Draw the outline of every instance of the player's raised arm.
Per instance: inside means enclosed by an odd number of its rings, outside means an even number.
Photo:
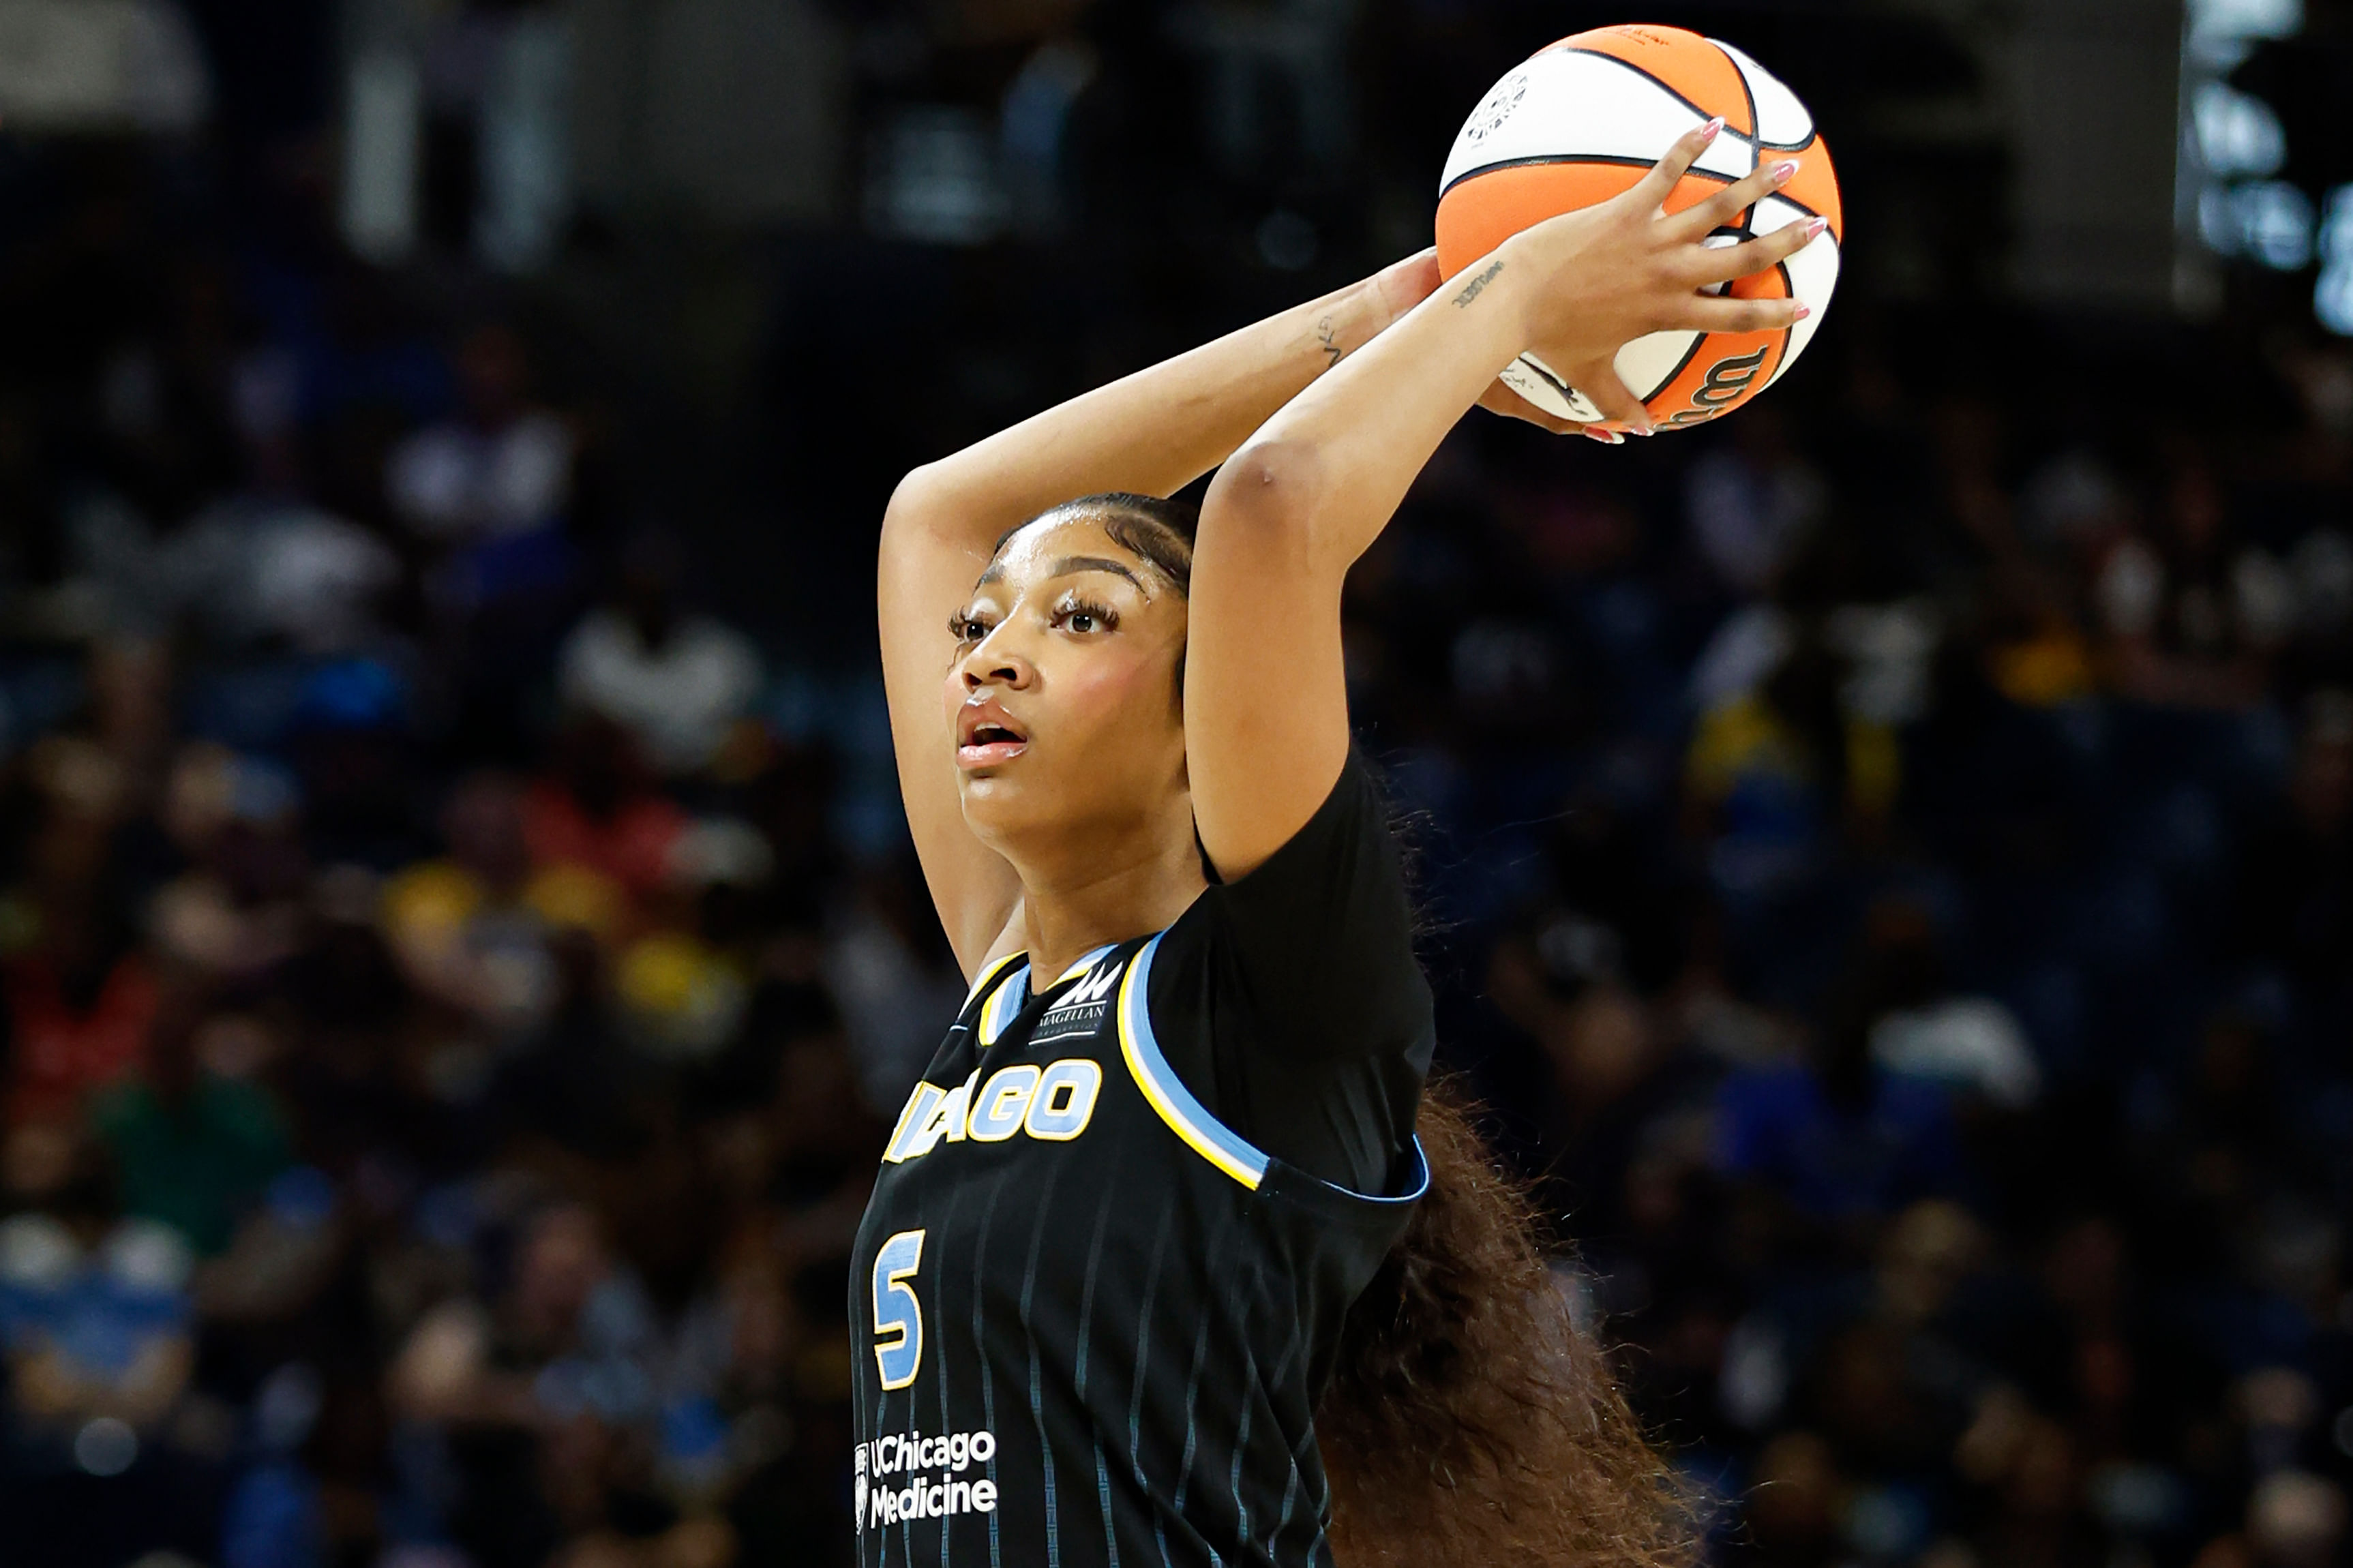
[[[1344,574],[1380,531],[1445,434],[1521,352],[1538,347],[1613,418],[1647,432],[1647,416],[1609,368],[1619,346],[1647,332],[1678,327],[1752,331],[1787,326],[1798,308],[1789,301],[1717,299],[1702,289],[1772,266],[1818,232],[1799,226],[1721,249],[1700,243],[1723,220],[1774,188],[1777,172],[1764,170],[1681,214],[1665,215],[1663,198],[1720,127],[1712,125],[1688,134],[1643,182],[1612,201],[1552,219],[1514,237],[1282,407],[1233,454],[1208,491],[1194,553],[1185,691],[1186,753],[1198,830],[1213,863],[1229,880],[1255,868],[1305,824],[1336,779],[1349,743],[1339,610]]]
[[[1352,287],[1314,300],[1057,406],[906,477],[891,500],[881,540],[879,594],[881,647],[902,792],[914,841],[937,910],[965,974],[975,973],[1004,927],[1019,890],[1012,868],[968,831],[959,807],[950,735],[940,716],[940,688],[957,647],[948,624],[1006,531],[1052,506],[1083,495],[1113,490],[1166,497],[1219,464],[1284,403],[1428,294],[1438,279],[1434,254],[1423,253]]]

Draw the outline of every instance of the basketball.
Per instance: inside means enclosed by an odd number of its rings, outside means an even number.
[[[1771,269],[1727,286],[1736,298],[1799,298],[1811,313],[1789,328],[1757,332],[1661,331],[1628,342],[1615,358],[1616,372],[1662,429],[1715,420],[1766,390],[1798,359],[1822,319],[1837,281],[1842,233],[1841,200],[1831,159],[1808,110],[1788,89],[1737,47],[1679,28],[1630,24],[1582,32],[1546,47],[1506,75],[1472,112],[1456,138],[1441,177],[1435,236],[1441,270],[1449,279],[1517,232],[1561,214],[1609,200],[1638,183],[1682,134],[1719,115],[1725,125],[1666,200],[1669,212],[1681,211],[1769,162],[1794,161],[1795,175],[1709,241],[1730,244],[1819,215],[1828,220],[1825,234]],[[1555,416],[1592,424],[1604,418],[1596,405],[1531,353],[1505,369],[1501,379],[1526,400]]]

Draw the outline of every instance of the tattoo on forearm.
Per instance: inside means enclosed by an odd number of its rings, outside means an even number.
[[[1470,305],[1484,289],[1504,268],[1504,263],[1499,258],[1493,260],[1479,274],[1471,279],[1466,287],[1454,297],[1453,303],[1457,308],[1464,308]]]
[[[1327,369],[1336,365],[1343,357],[1344,352],[1337,341],[1333,321],[1329,316],[1317,322],[1316,336],[1319,344],[1327,356]]]

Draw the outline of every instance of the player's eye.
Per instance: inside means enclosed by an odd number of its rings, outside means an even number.
[[[1075,634],[1084,635],[1113,630],[1118,626],[1116,613],[1101,605],[1073,596],[1064,600],[1058,607],[1055,616],[1056,625]]]
[[[967,611],[959,610],[951,616],[948,622],[948,628],[960,647],[968,647],[977,644],[987,637],[990,628],[988,624]]]

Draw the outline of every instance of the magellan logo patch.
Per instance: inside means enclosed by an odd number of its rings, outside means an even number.
[[[1051,1017],[1057,1014],[1089,1006],[1100,1008],[1106,1004],[1114,984],[1124,967],[1124,960],[1092,971],[1046,1010],[1045,1017]]]
[[[1106,963],[1089,973],[1044,1011],[1032,1033],[1032,1044],[1041,1044],[1094,1031],[1106,1018],[1117,982],[1125,966],[1125,960]]]

